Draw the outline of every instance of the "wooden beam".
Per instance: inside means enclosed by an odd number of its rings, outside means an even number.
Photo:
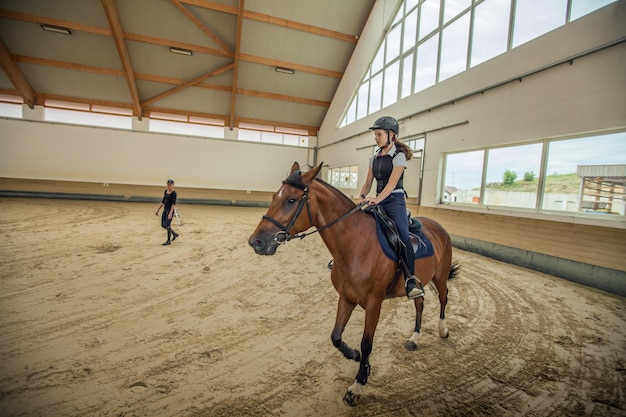
[[[34,57],[13,54],[12,57],[16,62],[20,62],[38,65],[40,65],[75,70],[119,77],[125,77],[125,72],[122,70],[118,70],[109,68],[99,67],[81,64]]]
[[[133,110],[136,116],[141,120],[142,116],[142,113],[139,96],[133,69],[129,53],[126,44],[118,12],[115,4],[115,0],[101,0],[108,21],[111,28],[113,37],[125,72],[133,104]]]
[[[233,51],[220,39],[208,28],[185,7],[185,6],[181,4],[179,0],[170,0],[171,3],[177,8],[190,20],[208,36],[218,45],[231,56],[233,55]]]
[[[296,30],[325,37],[356,44],[358,40],[357,36],[339,32],[286,19],[246,10],[244,13],[244,17],[248,19]]]
[[[5,9],[0,9],[0,17],[28,22],[38,24],[47,24],[55,26],[59,26],[78,31],[107,36],[112,36],[112,31],[109,29],[91,25],[84,24],[58,19],[18,12]]]
[[[318,100],[295,96],[292,96],[280,94],[239,88],[237,90],[237,94],[241,95],[257,97],[278,100],[290,102],[295,103],[311,105],[323,107],[330,107],[330,102],[326,101]]]
[[[30,22],[39,24],[42,23],[65,27],[79,31],[107,36],[112,36],[112,30],[90,25],[85,25],[63,20],[49,18],[6,10],[0,8],[0,17],[4,17],[12,19]],[[128,32],[124,32],[124,38],[128,40],[162,46],[171,47],[175,47],[192,50],[192,51],[212,55],[232,58],[233,55],[222,49],[211,48],[199,45],[160,38]],[[275,60],[268,58],[245,54],[240,54],[240,60],[269,66],[280,66],[304,72],[340,79],[344,73],[325,69],[283,61]],[[228,6],[218,5],[221,7],[211,8],[212,10],[223,9],[225,8],[235,10],[232,14],[236,14],[237,8]],[[196,2],[189,0],[178,0],[192,5]],[[198,0],[197,2],[202,4],[209,3],[213,5],[214,3]]]
[[[175,93],[187,88],[195,85],[211,77],[216,76],[234,68],[234,64],[231,63],[223,67],[217,69],[206,74],[200,76],[196,78],[182,83],[171,89],[150,98],[146,100],[141,103],[142,106],[146,106],[154,102],[162,99]]]
[[[235,110],[237,91],[238,75],[240,55],[240,51],[242,27],[244,6],[245,0],[239,0],[239,5],[237,17],[236,40],[233,73],[232,90],[231,94],[230,113],[229,127],[231,130],[234,128],[235,118]]]
[[[0,38],[0,66],[13,85],[17,90],[24,101],[32,110],[35,105],[35,92],[22,71],[12,58],[4,43]]]
[[[340,79],[341,79],[344,73],[300,64],[277,60],[265,57],[261,57],[245,54],[240,54],[240,60],[247,62],[270,66],[273,67],[281,67],[294,69],[296,71],[304,72]]]
[[[219,3],[214,2],[206,0],[179,0],[183,3],[215,11],[236,15],[238,14],[238,8]]]
[[[136,80],[150,81],[168,84],[176,85],[169,95],[191,86],[213,90],[228,92],[232,92],[232,87],[224,85],[202,83],[201,81],[220,74],[231,69],[235,65],[231,63],[221,68],[190,81],[186,81],[182,79],[142,73],[135,73]],[[100,67],[42,58],[11,54],[13,61],[26,63],[94,73],[105,75],[121,77],[125,77],[125,72],[122,70]],[[258,97],[324,107],[329,107],[330,102],[302,97],[279,94],[248,89],[237,88],[236,93],[240,95]],[[157,100],[156,96],[141,103],[142,107]],[[161,99],[166,96],[157,98]]]
[[[160,46],[175,47],[192,50],[193,51],[218,56],[228,57],[232,58],[232,55],[225,51],[220,49],[212,48],[194,44],[160,38],[128,32],[124,32],[124,38],[127,40],[151,44]]]
[[[351,43],[357,43],[358,37],[354,35],[339,32],[298,22],[273,16],[246,10],[244,10],[243,17],[248,19],[305,32],[340,40]],[[205,0],[178,0],[182,3],[220,12],[236,15],[238,14],[238,9],[234,7],[221,4]]]

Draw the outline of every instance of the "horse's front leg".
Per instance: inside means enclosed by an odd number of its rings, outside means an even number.
[[[342,296],[340,296],[338,304],[336,319],[335,325],[331,335],[331,339],[334,346],[341,351],[345,357],[352,360],[358,361],[362,358],[358,350],[350,348],[346,343],[342,341],[342,334],[349,319],[356,305],[348,301]]]
[[[382,300],[378,300],[373,306],[366,308],[365,323],[365,328],[361,343],[361,357],[359,370],[354,383],[348,389],[344,397],[344,402],[351,406],[356,406],[361,398],[363,388],[367,382],[370,371],[369,357],[372,351],[372,347],[374,335],[380,314]]]

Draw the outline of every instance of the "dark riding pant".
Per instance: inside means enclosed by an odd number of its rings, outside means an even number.
[[[405,198],[403,193],[397,193],[393,192],[388,197],[383,200],[380,204],[384,209],[387,215],[392,219],[395,224],[402,242],[407,242],[409,238],[408,219],[407,215]]]
[[[410,274],[414,275],[415,271],[414,262],[414,254],[412,245],[410,241],[408,218],[404,193],[397,193],[393,192],[384,200],[381,203],[388,217],[392,219],[396,226],[399,236],[405,247],[404,253],[401,254],[403,257]]]

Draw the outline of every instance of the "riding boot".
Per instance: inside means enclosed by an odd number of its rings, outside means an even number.
[[[415,267],[414,262],[414,252],[413,247],[409,239],[405,244],[404,259],[406,265],[409,271],[410,276],[405,278],[405,289],[408,299],[414,299],[425,295],[422,283],[414,274]]]
[[[170,245],[171,241],[171,228],[169,227],[167,227],[167,235],[168,237],[166,242],[162,244],[163,246],[168,245]]]

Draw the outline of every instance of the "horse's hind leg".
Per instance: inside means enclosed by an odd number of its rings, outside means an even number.
[[[440,307],[440,318],[438,326],[439,334],[441,338],[447,338],[449,335],[449,331],[446,324],[445,319],[445,310],[447,305],[448,299],[448,295],[447,280],[448,274],[438,276],[435,280],[435,284],[439,295]]]
[[[331,335],[331,339],[334,346],[341,351],[346,358],[356,361],[360,361],[361,357],[360,353],[358,350],[350,348],[346,343],[342,341],[342,334],[346,325],[350,318],[353,311],[356,306],[354,303],[349,302],[340,296],[337,309],[337,312],[335,325]]]
[[[424,297],[419,297],[414,300],[416,312],[415,326],[414,331],[411,338],[405,343],[405,349],[411,351],[415,351],[418,347],[417,343],[421,335],[421,327],[422,315],[424,304]]]

